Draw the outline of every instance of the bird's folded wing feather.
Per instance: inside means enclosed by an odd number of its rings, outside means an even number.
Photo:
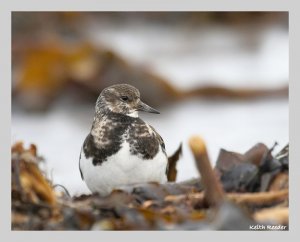
[[[160,147],[161,145],[162,150],[165,154],[166,156],[165,144],[162,138],[150,124],[150,126],[151,128],[154,132],[159,141]]]

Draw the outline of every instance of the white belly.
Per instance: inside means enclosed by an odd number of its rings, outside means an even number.
[[[80,163],[80,167],[85,181],[88,187],[93,193],[97,192],[103,195],[107,195],[113,190],[129,184],[140,183],[154,181],[162,183],[167,181],[166,173],[167,158],[160,148],[156,156],[150,160],[143,160],[137,156],[131,155],[129,151],[129,144],[125,142],[119,152],[110,157],[100,165],[94,166],[91,158],[87,159],[82,151]]]

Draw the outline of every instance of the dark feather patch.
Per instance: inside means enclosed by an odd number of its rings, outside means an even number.
[[[121,149],[121,145],[123,141],[122,137],[125,132],[130,124],[132,118],[128,116],[114,113],[110,113],[107,118],[106,123],[107,126],[112,126],[112,128],[110,129],[104,127],[104,131],[103,136],[99,137],[94,137],[91,133],[87,136],[83,145],[83,150],[86,158],[92,158],[93,165],[101,165],[109,157],[116,153]],[[101,145],[101,143],[105,143],[105,145]],[[97,124],[93,125],[97,127]]]
[[[101,125],[101,120],[98,121],[101,128],[101,132],[96,132],[100,137],[90,134],[87,136],[83,145],[83,150],[86,158],[92,158],[93,165],[100,165],[107,160],[107,158],[117,153],[121,148],[122,143],[126,140],[129,144],[131,154],[136,155],[140,155],[143,159],[148,160],[154,158],[159,150],[160,145],[165,154],[165,148],[163,140],[155,130],[147,125],[144,121],[139,118],[135,118],[121,114],[111,112],[106,115],[105,126]],[[97,129],[97,122],[94,122],[93,128]]]

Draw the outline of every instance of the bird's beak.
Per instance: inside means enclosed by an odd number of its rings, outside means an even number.
[[[138,105],[138,106],[137,110],[140,111],[148,112],[151,113],[160,114],[160,112],[144,103],[141,101],[140,101]]]

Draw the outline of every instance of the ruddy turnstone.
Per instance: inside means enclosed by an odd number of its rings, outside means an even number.
[[[139,118],[138,111],[143,111],[151,113],[159,113],[158,111],[144,103],[140,99],[140,93],[136,88],[127,84],[119,84],[105,88],[100,94],[97,100],[95,108],[95,114],[92,127],[82,146],[79,162],[79,167],[82,178],[93,193],[98,193],[102,195],[107,195],[114,189],[130,184],[154,181],[162,183],[167,181],[166,171],[168,165],[168,161],[163,140],[154,128]]]

